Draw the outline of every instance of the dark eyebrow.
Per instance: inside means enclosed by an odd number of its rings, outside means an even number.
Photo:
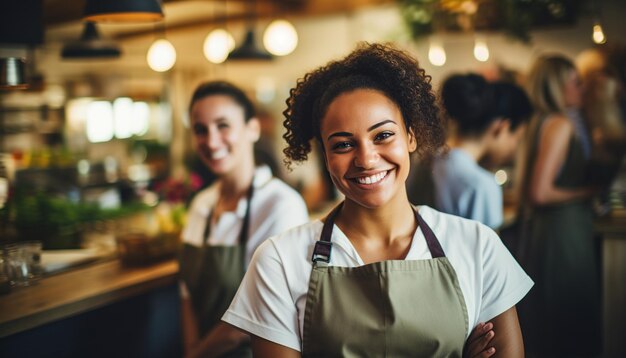
[[[396,124],[393,120],[387,119],[375,124],[368,128],[368,132],[373,130],[387,123],[391,123]]]
[[[385,124],[390,123],[396,124],[393,120],[387,119],[368,127],[367,131],[369,132]],[[352,133],[346,132],[337,132],[328,136],[327,140],[330,140],[330,138],[335,137],[352,137],[353,135]]]
[[[328,136],[327,140],[329,140],[333,137],[352,137],[353,135],[352,133],[346,132],[336,132]]]

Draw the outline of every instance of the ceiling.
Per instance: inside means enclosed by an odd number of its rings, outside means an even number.
[[[292,17],[308,17],[351,12],[365,7],[391,3],[396,0],[260,0],[254,1],[236,0],[162,0],[162,7],[166,18],[159,26],[164,25],[167,31],[189,30],[217,23],[245,21],[249,19],[252,12],[260,19],[277,16]],[[82,27],[82,16],[86,0],[43,0],[43,21],[46,41],[64,41],[74,39],[80,34]],[[113,39],[121,40],[153,33],[158,27],[153,23],[117,24],[103,23],[98,26],[104,35]]]

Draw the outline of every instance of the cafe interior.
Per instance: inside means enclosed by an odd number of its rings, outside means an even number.
[[[270,166],[274,174],[302,195],[312,220],[323,217],[342,197],[328,180],[322,156],[313,151],[310,160],[289,170],[283,164],[283,114],[290,91],[307,72],[350,53],[360,42],[389,42],[415,56],[431,79],[436,93],[447,76],[456,73],[478,73],[489,81],[506,80],[522,85],[532,63],[542,53],[558,53],[578,64],[599,59],[583,56],[596,48],[626,45],[626,2],[619,0],[217,0],[24,0],[0,2],[0,323],[0,357],[179,357],[183,355],[179,305],[178,253],[190,203],[196,193],[217,180],[197,156],[190,126],[189,105],[192,93],[201,82],[224,79],[241,88],[254,101],[262,129],[256,157]],[[626,162],[622,161],[601,196],[594,199],[594,237],[602,297],[602,357],[626,357]],[[511,250],[517,229],[516,160],[507,164],[489,168],[503,192],[504,223],[497,231]],[[621,83],[622,111],[626,110],[626,83]],[[409,176],[407,187],[419,192],[420,184]],[[626,113],[621,113],[622,124],[626,127]]]

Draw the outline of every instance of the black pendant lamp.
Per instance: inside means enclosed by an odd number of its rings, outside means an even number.
[[[246,33],[244,41],[241,46],[236,48],[230,52],[227,58],[229,60],[272,60],[273,56],[269,52],[264,49],[260,48],[256,45],[254,32],[253,28],[249,28]]]
[[[85,23],[80,40],[75,42],[70,43],[63,48],[61,54],[62,58],[67,59],[105,58],[116,58],[121,55],[121,51],[117,44],[111,41],[103,39],[100,36],[95,23],[89,21]]]
[[[160,21],[164,17],[159,0],[87,0],[85,8],[83,20],[87,21],[104,22],[143,22]]]
[[[248,12],[247,16],[248,20],[247,31],[243,43],[228,54],[227,60],[272,60],[273,56],[266,50],[257,46],[255,39],[255,34],[254,30],[256,17],[255,4],[255,0],[248,0]]]

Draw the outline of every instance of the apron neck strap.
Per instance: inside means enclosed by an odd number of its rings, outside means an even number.
[[[324,223],[320,240],[317,241],[313,252],[312,259],[313,262],[322,262],[329,263],[332,245],[331,239],[335,218],[343,206],[343,202],[342,202],[334,208],[327,216]]]
[[[442,247],[441,247],[440,243],[431,229],[423,219],[416,209],[414,207],[413,209],[416,218],[418,222],[418,225],[425,237],[426,242],[432,257],[433,258],[445,257],[445,254]]]
[[[316,243],[311,260],[315,263],[321,261],[329,264],[331,254],[332,244],[331,240],[334,223],[336,217],[343,206],[343,201],[331,211],[325,219],[320,239]],[[445,254],[438,240],[433,232],[423,219],[416,209],[412,207],[416,219],[418,223],[418,230],[420,227],[425,237],[426,242],[432,257],[435,258],[445,257]]]
[[[246,209],[240,233],[239,234],[239,244],[245,246],[246,242],[247,243],[250,219],[251,203],[254,191],[254,176],[252,182],[247,192],[247,202]],[[207,218],[207,219],[203,236],[203,246],[206,245],[210,231],[211,223],[213,215],[214,210],[211,210]]]

